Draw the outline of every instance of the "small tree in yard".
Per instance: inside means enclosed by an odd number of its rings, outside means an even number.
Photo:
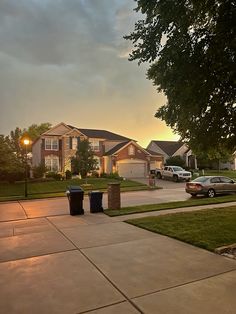
[[[166,161],[166,165],[173,165],[183,167],[185,166],[185,161],[179,156],[172,156],[174,157],[169,157]]]
[[[79,141],[78,148],[76,154],[76,156],[72,158],[72,165],[74,172],[79,173],[81,173],[80,174],[82,178],[86,178],[88,173],[94,170],[96,170],[97,166],[97,161],[94,157],[94,154],[91,148],[90,144],[88,140],[84,140],[80,142]]]

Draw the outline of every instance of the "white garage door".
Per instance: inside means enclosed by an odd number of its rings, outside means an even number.
[[[120,176],[128,178],[143,177],[144,177],[146,173],[145,168],[146,170],[146,164],[144,163],[122,163],[118,164],[118,172]]]

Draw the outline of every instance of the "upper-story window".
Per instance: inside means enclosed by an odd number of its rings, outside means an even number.
[[[134,155],[135,153],[135,147],[132,145],[131,144],[128,148],[128,154],[130,155]]]
[[[52,138],[46,138],[45,141],[45,150],[56,150],[56,152],[59,148],[59,143],[58,139]]]
[[[66,138],[65,139],[65,146],[66,150],[70,149],[70,138],[68,137]]]
[[[94,139],[90,139],[90,145],[92,150],[95,151],[99,151],[100,150],[99,141],[99,140]]]
[[[72,140],[72,148],[73,150],[77,150],[78,145],[78,141],[76,137],[73,137]]]

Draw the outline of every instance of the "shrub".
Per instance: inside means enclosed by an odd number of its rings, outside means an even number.
[[[47,170],[47,169],[44,163],[41,163],[41,164],[32,168],[33,173],[33,177],[37,179],[38,178],[43,178]]]
[[[52,178],[57,181],[59,181],[63,179],[63,177],[60,173],[52,172],[48,172],[46,175],[47,178]]]
[[[99,178],[99,173],[96,171],[92,171],[91,176],[91,177],[95,178]]]
[[[72,174],[70,170],[66,170],[65,174],[66,180],[68,180],[72,179]]]
[[[101,176],[103,178],[115,179],[122,180],[123,178],[119,176],[118,172],[113,172],[115,173],[106,174],[108,173],[102,173]]]

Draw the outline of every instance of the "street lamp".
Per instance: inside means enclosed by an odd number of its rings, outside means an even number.
[[[25,146],[25,196],[27,199],[28,193],[27,178],[28,171],[27,170],[27,146],[28,146],[30,142],[29,139],[24,139],[23,142]]]

